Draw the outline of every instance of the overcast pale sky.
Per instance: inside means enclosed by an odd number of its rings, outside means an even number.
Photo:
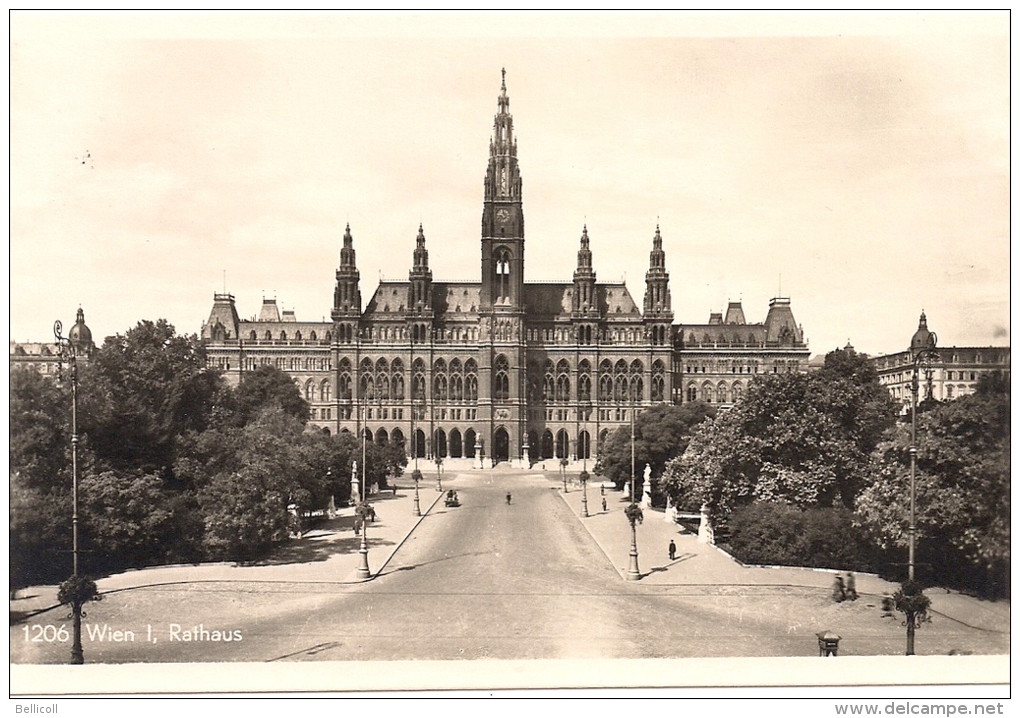
[[[942,345],[1009,344],[1009,14],[870,13],[501,15],[15,14],[11,17],[10,335],[20,341],[50,341],[55,318],[70,325],[80,304],[97,339],[164,316],[183,333],[197,333],[224,281],[244,318],[257,313],[264,294],[307,321],[329,316],[343,225],[351,223],[365,303],[380,277],[406,280],[419,221],[423,223],[435,279],[478,280],[482,185],[503,66],[519,145],[526,223],[525,279],[570,281],[585,221],[599,280],[625,280],[639,304],[656,222],[661,225],[676,322],[699,323],[741,298],[748,322],[762,322],[772,296],[788,296],[814,354],[852,342],[860,352],[886,353],[905,349],[923,308]]]

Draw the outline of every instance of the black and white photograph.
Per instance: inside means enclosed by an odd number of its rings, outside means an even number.
[[[9,278],[9,688],[20,712],[56,712],[57,700],[86,696],[658,696],[697,700],[806,699],[789,709],[826,713],[997,713],[1010,694],[1010,11],[868,11],[456,12],[14,12],[10,13]]]

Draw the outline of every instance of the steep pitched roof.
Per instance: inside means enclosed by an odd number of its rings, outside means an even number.
[[[526,314],[541,319],[568,318],[572,311],[572,294],[575,286],[570,283],[525,282],[523,294]],[[640,317],[640,311],[624,283],[597,283],[595,288],[599,314],[606,319],[620,318],[632,319]]]
[[[481,284],[477,282],[432,282],[433,311],[437,319],[451,319],[477,317],[480,300]],[[403,317],[410,286],[409,281],[381,281],[367,304],[363,317],[368,320],[391,320]]]

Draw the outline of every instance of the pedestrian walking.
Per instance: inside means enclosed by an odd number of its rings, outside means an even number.
[[[507,506],[511,504],[512,497],[510,492],[507,492],[506,496],[506,500]]]
[[[835,602],[843,602],[846,598],[846,594],[844,582],[842,576],[837,575],[834,580],[832,591],[832,597]]]
[[[857,600],[858,596],[855,585],[855,578],[852,572],[848,572],[845,581],[845,596],[847,600],[853,601]]]
[[[600,493],[603,497],[605,494],[605,489],[604,485],[600,484]]]
[[[602,498],[602,511],[605,512],[607,511],[607,502],[605,498]]]
[[[671,539],[668,546],[668,553],[670,561],[674,561],[676,556],[676,546],[674,540]]]

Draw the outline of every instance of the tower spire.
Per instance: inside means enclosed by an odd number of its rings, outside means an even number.
[[[416,242],[416,246],[413,253],[413,266],[409,276],[410,285],[407,306],[410,313],[419,316],[431,316],[432,310],[432,273],[428,265],[428,252],[425,245],[425,237],[422,224],[420,222]]]
[[[572,309],[575,316],[583,316],[593,312],[597,312],[597,303],[595,299],[595,285],[596,275],[592,267],[592,255],[589,245],[589,239],[585,222],[580,240],[580,247],[577,254],[577,266],[574,272],[573,279],[574,283]]]
[[[335,320],[341,317],[360,317],[361,305],[361,298],[359,286],[360,275],[357,269],[355,251],[353,247],[353,238],[349,223],[347,223],[342,242],[339,266],[336,272],[336,283],[332,316]]]
[[[505,67],[501,71],[502,78],[489,149],[489,157],[483,186],[484,192],[481,228],[481,260],[482,286],[480,296],[481,311],[491,311],[498,307],[501,312],[523,310],[524,226],[522,206],[522,185],[517,156],[517,148],[505,80]]]
[[[653,247],[650,253],[649,268],[646,273],[646,291],[644,301],[644,311],[646,318],[653,315],[672,318],[670,294],[668,284],[669,276],[665,269],[665,254],[662,248],[662,238],[658,222],[653,239]]]

